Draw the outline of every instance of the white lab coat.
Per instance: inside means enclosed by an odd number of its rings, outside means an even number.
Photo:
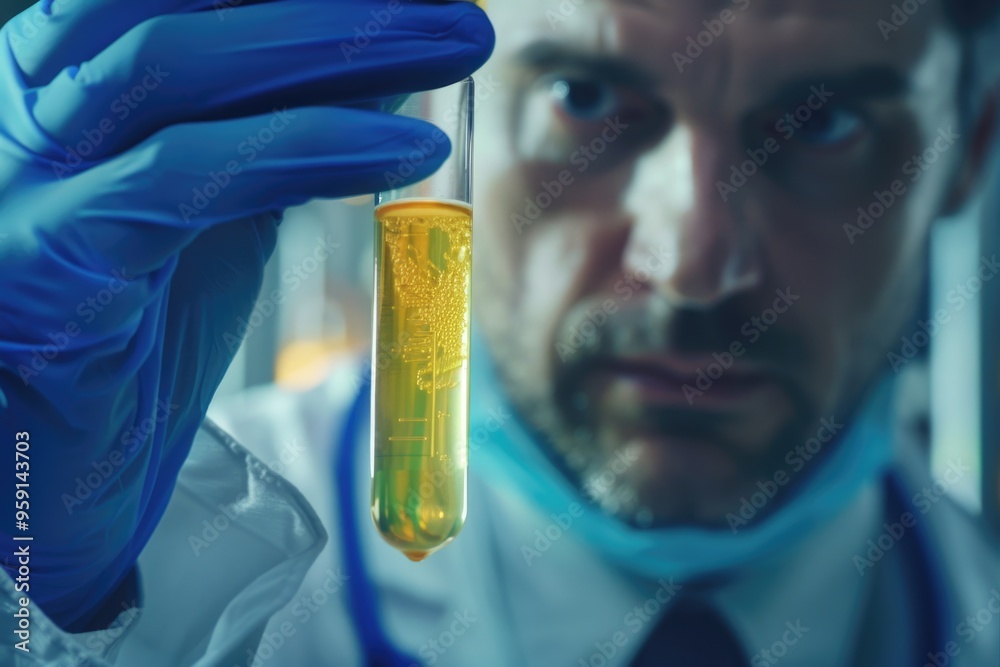
[[[209,415],[256,455],[256,463],[210,424],[204,428],[162,525],[140,561],[146,604],[141,616],[114,640],[106,632],[70,637],[51,627],[34,611],[33,644],[41,633],[50,656],[67,656],[65,662],[17,662],[26,665],[191,665],[219,667],[360,665],[340,549],[341,537],[332,481],[333,449],[357,384],[358,368],[341,367],[321,386],[302,394],[264,387],[215,407]],[[559,667],[627,665],[654,626],[673,583],[640,581],[615,571],[577,540],[570,527],[546,546],[537,536],[554,522],[525,504],[515,492],[494,485],[476,469],[473,450],[468,523],[455,543],[415,565],[382,542],[367,518],[369,457],[358,456],[355,470],[360,538],[369,576],[376,582],[385,628],[395,645],[426,664],[461,667]],[[716,594],[716,602],[744,644],[754,667],[779,663],[784,667],[884,667],[925,665],[928,656],[904,656],[911,643],[903,634],[899,549],[892,549],[861,577],[852,556],[865,554],[868,539],[877,538],[886,519],[879,489],[872,486],[817,536],[782,558],[759,567]],[[986,543],[977,526],[945,499],[919,518],[927,521],[944,556],[943,569],[951,605],[957,612],[953,637],[958,655],[949,656],[949,667],[993,667],[999,663],[1000,591],[1000,562],[996,545]],[[916,454],[903,450],[900,463],[914,492],[931,483]],[[86,663],[67,657],[104,647],[110,661]],[[212,541],[203,521],[236,515]],[[249,483],[259,501],[228,506]],[[969,625],[963,616],[993,615],[986,625]],[[7,588],[0,590],[0,604],[10,604]],[[525,545],[541,554],[527,562]]]
[[[300,493],[212,424],[207,424],[199,432],[162,521],[139,559],[144,604],[141,611],[124,610],[109,630],[70,635],[56,628],[34,604],[30,604],[29,653],[16,649],[10,624],[19,597],[9,577],[0,576],[0,627],[4,638],[0,645],[0,665],[16,667],[106,667],[113,665],[133,667],[234,667],[257,649],[263,629],[270,617],[290,599],[327,540],[325,531]]]

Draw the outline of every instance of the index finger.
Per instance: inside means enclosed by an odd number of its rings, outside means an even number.
[[[276,107],[359,102],[448,85],[474,72],[489,55],[493,41],[492,29],[482,11],[468,3],[435,3],[374,0],[354,0],[331,12],[329,0],[301,0],[260,4],[237,11],[221,26],[209,12],[160,16],[143,23],[72,73],[68,69],[30,98],[34,120],[46,135],[61,146],[86,141],[89,161],[121,151],[171,124],[255,115]],[[359,42],[358,33],[377,20],[379,24]]]
[[[152,17],[165,14],[192,12],[213,8],[213,4],[236,2],[249,2],[254,0],[144,0],[140,2],[117,0],[42,0],[11,20],[5,28],[12,51],[29,87],[36,87],[48,83],[64,68],[89,60],[133,27]]]

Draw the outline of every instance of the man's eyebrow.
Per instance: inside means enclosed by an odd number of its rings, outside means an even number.
[[[809,95],[814,87],[818,89],[822,87],[838,99],[848,98],[853,99],[899,97],[909,92],[912,86],[911,81],[899,70],[883,65],[865,65],[845,72],[825,73],[797,77],[792,81],[781,85],[769,97],[771,104],[796,104]],[[582,70],[612,82],[639,87],[655,87],[660,79],[653,73],[629,60],[605,54],[595,53],[574,46],[547,41],[533,43],[524,48],[517,56],[518,64],[528,69],[549,70],[553,69]]]
[[[651,72],[625,59],[603,54],[597,54],[566,45],[549,42],[538,42],[528,46],[521,51],[517,58],[518,63],[523,67],[531,69],[545,70],[562,68],[572,70],[585,70],[589,73],[615,83],[640,87],[654,85],[657,79]]]
[[[801,102],[803,97],[807,96],[817,90],[828,92],[832,98],[848,98],[855,100],[870,98],[884,98],[904,96],[911,88],[911,82],[903,73],[890,67],[879,65],[861,66],[851,71],[828,74],[820,74],[798,78],[794,81],[780,86],[775,93],[770,96],[772,103],[791,104]]]

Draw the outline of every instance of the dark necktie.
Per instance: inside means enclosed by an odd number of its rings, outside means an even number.
[[[695,600],[681,600],[666,613],[633,661],[630,667],[749,667],[749,662],[744,649],[724,618],[712,608]]]

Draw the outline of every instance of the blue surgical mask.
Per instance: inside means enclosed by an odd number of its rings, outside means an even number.
[[[845,430],[829,446],[829,453],[799,474],[809,474],[781,506],[762,519],[731,527],[709,528],[686,527],[643,529],[630,526],[589,502],[550,461],[519,418],[503,392],[484,344],[477,340],[473,343],[471,433],[492,424],[489,440],[473,451],[471,463],[484,477],[515,489],[545,515],[565,512],[574,502],[584,507],[583,514],[574,521],[574,533],[605,558],[630,573],[651,579],[673,577],[684,581],[723,574],[752,565],[788,549],[847,506],[861,489],[882,474],[891,459],[892,423],[890,418],[894,383],[890,377],[879,384]],[[515,416],[497,429],[495,419],[499,407]],[[739,517],[739,508],[734,506],[733,513]]]

